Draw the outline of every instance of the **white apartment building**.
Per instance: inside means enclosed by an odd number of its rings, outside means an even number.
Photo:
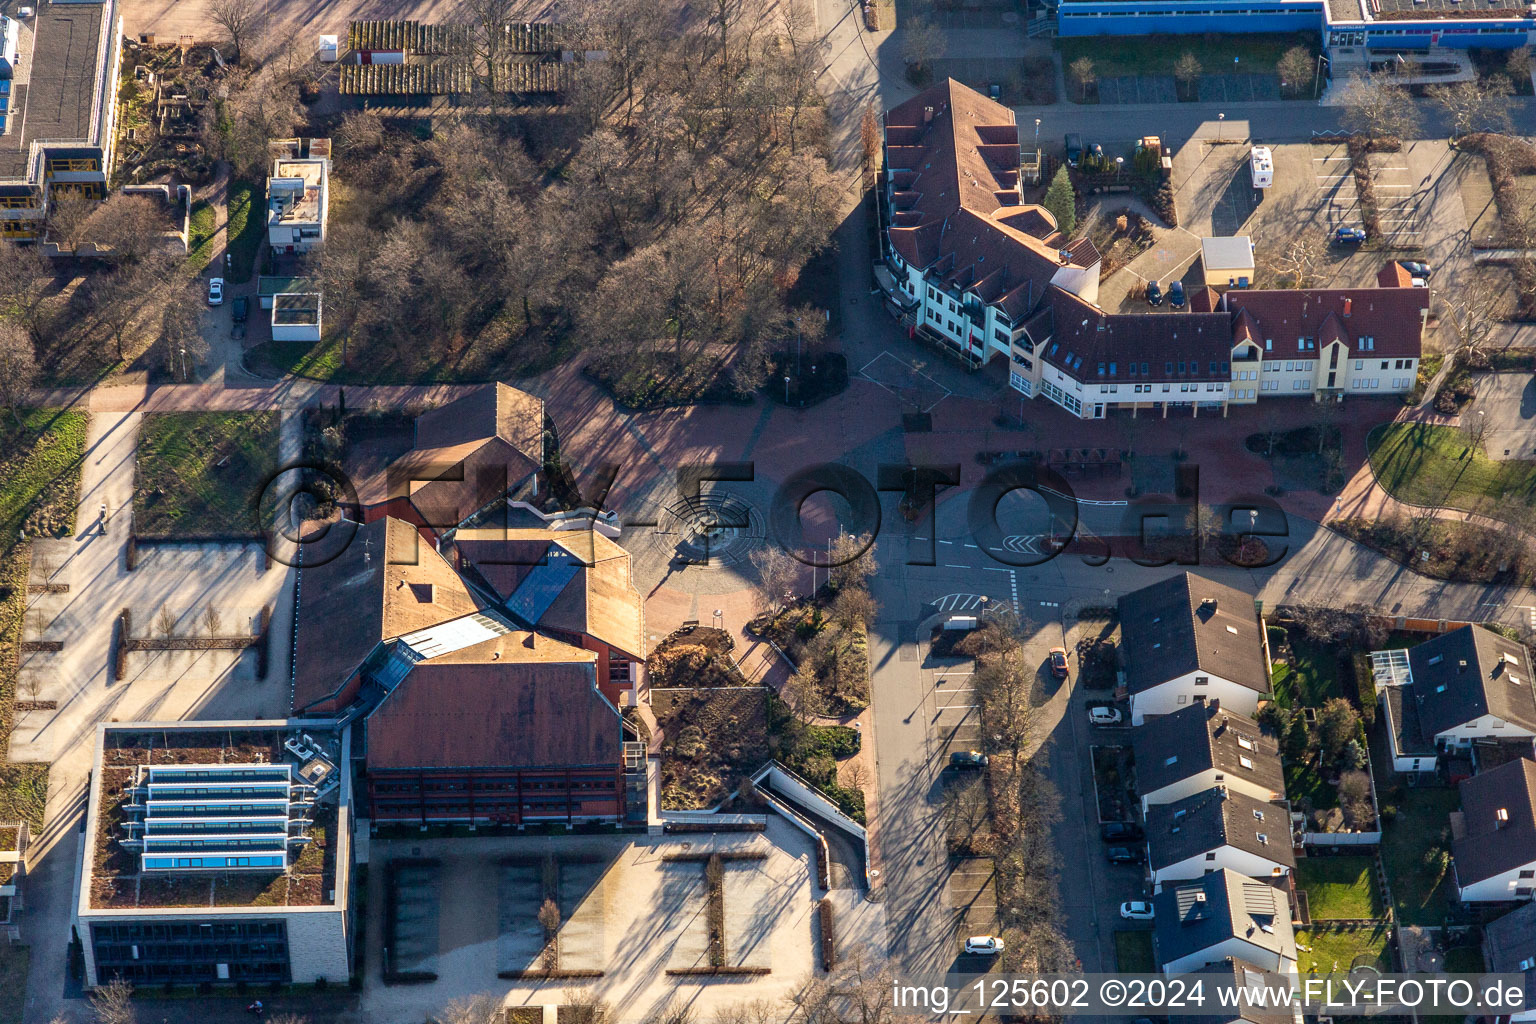
[[[275,254],[297,254],[307,252],[324,240],[328,210],[328,187],[330,144],[328,139],[288,140],[274,146],[282,151],[276,158],[268,185],[267,219],[269,244]]]

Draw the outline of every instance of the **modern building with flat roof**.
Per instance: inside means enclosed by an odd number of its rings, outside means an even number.
[[[134,984],[312,983],[323,978],[340,982],[350,976],[351,754],[351,733],[326,720],[280,720],[105,724],[98,726],[73,924],[83,949],[86,987],[96,987],[119,977]]]
[[[18,30],[17,60],[6,60],[0,70],[0,98],[3,102],[3,132],[0,136],[0,236],[18,240],[41,239],[50,202],[69,191],[104,199],[110,172],[115,131],[117,80],[120,66],[122,25],[114,0],[103,3],[49,3],[40,5],[33,19],[8,22],[7,31]]]

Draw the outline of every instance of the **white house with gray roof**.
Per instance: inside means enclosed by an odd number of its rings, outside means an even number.
[[[1285,798],[1284,773],[1276,740],[1265,734],[1251,718],[1229,712],[1220,702],[1190,705],[1170,715],[1153,718],[1135,730],[1132,741],[1135,763],[1136,785],[1144,816],[1156,805],[1172,803],[1219,786],[1261,802],[1277,801]]]
[[[1175,802],[1153,806],[1146,817],[1149,875],[1155,893],[1172,884],[1194,879],[1225,868],[1251,878],[1278,878],[1289,874],[1296,864],[1291,842],[1289,815],[1287,809],[1219,786]]]
[[[1171,714],[1190,704],[1219,701],[1224,708],[1250,717],[1256,713],[1259,699],[1270,694],[1270,667],[1263,627],[1253,596],[1187,571],[1119,598],[1122,639],[1121,649],[1133,725],[1140,725],[1150,717]]]
[[[1269,884],[1223,868],[1190,882],[1168,886],[1155,896],[1154,955],[1163,972],[1169,975],[1183,974],[1231,958],[1247,961],[1262,970],[1290,975],[1296,972],[1297,953],[1287,893]]]

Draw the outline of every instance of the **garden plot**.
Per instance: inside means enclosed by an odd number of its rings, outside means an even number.
[[[687,969],[709,967],[708,895],[704,873],[697,862],[671,862],[663,865],[661,884],[658,893],[659,908],[663,914],[663,927],[672,937],[667,964],[667,969]]]
[[[538,919],[543,890],[540,864],[531,863],[507,863],[500,865],[498,892],[497,970],[501,972],[537,969],[542,966],[540,958],[545,946],[543,928]]]
[[[559,936],[559,965],[562,970],[602,970],[606,967],[605,942],[605,901],[602,894],[603,878],[607,865],[602,862],[565,861],[560,864],[559,885],[559,903],[562,921]]]
[[[441,878],[440,864],[432,863],[395,862],[391,867],[391,881],[390,904],[392,909],[389,932],[391,945],[386,970],[396,974],[426,973],[435,974],[437,968]]]
[[[727,862],[723,876],[724,932],[726,964],[734,967],[771,968],[770,938],[778,909],[775,903],[772,880],[758,862]]]

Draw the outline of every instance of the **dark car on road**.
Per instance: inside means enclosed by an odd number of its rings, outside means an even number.
[[[957,769],[984,768],[989,764],[989,758],[983,753],[975,751],[957,751],[951,753],[949,761],[950,766]]]
[[[1170,305],[1173,309],[1183,309],[1186,305],[1186,296],[1182,281],[1175,281],[1170,284],[1168,292],[1168,298]]]
[[[1161,305],[1163,301],[1163,294],[1157,282],[1153,281],[1148,281],[1146,288],[1146,298],[1150,306],[1157,307]]]
[[[1101,825],[1101,839],[1106,842],[1123,842],[1140,840],[1144,838],[1144,833],[1141,826],[1133,822],[1109,822]]]
[[[249,300],[246,296],[235,297],[232,303],[232,313],[233,321],[238,323],[247,320]]]
[[[1145,852],[1142,848],[1119,846],[1113,846],[1106,849],[1106,857],[1109,862],[1120,864],[1141,864],[1145,859]]]
[[[1426,263],[1417,261],[1399,261],[1400,265],[1410,273],[1413,277],[1423,279],[1427,281],[1431,276],[1432,269],[1430,265]]]
[[[1350,227],[1340,227],[1332,233],[1330,240],[1333,245],[1353,247],[1363,244],[1367,239],[1366,233],[1363,229]]]
[[[1049,659],[1052,675],[1059,679],[1066,679],[1069,673],[1067,652],[1064,648],[1056,647],[1049,650]]]

